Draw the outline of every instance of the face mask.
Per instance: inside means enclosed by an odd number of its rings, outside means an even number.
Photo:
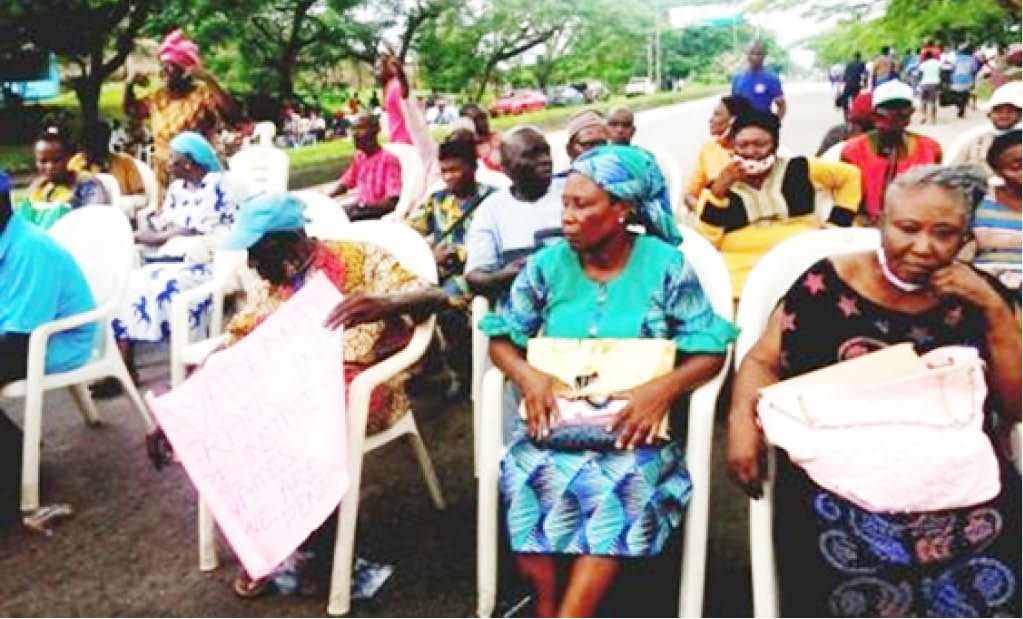
[[[773,167],[777,160],[776,155],[772,153],[767,158],[758,160],[745,158],[738,155],[733,155],[733,160],[739,164],[745,174],[753,176],[765,173]]]
[[[889,269],[885,254],[882,248],[878,248],[877,252],[877,258],[884,278],[891,284],[897,288],[905,292],[912,293],[918,292],[922,290],[924,286],[919,284],[910,283],[900,279]]]

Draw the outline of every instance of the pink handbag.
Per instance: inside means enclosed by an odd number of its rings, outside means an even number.
[[[953,346],[938,348],[918,358],[920,365],[902,364],[903,371],[893,370],[877,381],[877,366],[908,349],[887,349],[818,371],[835,378],[847,363],[862,369],[847,376],[875,373],[874,380],[851,380],[845,385],[836,385],[830,379],[808,380],[809,374],[793,379],[793,388],[786,388],[785,382],[763,389],[757,412],[768,441],[786,450],[792,462],[800,466],[819,485],[872,512],[927,512],[970,506],[993,499],[1000,491],[999,465],[993,447],[983,431],[983,405],[987,392],[983,362],[974,348]],[[874,355],[888,355],[882,358],[869,370]]]

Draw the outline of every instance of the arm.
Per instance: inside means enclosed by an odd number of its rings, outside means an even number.
[[[361,324],[375,322],[391,316],[408,315],[420,322],[437,311],[447,307],[447,296],[437,285],[424,289],[398,293],[384,293],[378,294],[356,293],[348,296],[335,307],[328,316],[324,324],[329,328],[335,329],[341,326],[352,327]]]
[[[527,430],[530,436],[539,438],[548,434],[551,426],[557,419],[557,406],[553,390],[558,381],[553,377],[534,368],[526,361],[522,351],[511,343],[507,338],[499,337],[490,339],[489,352],[494,365],[503,371],[522,392],[527,414]]]
[[[765,473],[764,461],[766,454],[766,445],[762,431],[756,419],[756,408],[759,397],[759,389],[777,382],[781,374],[781,335],[780,318],[783,306],[779,306],[770,318],[765,332],[744,358],[734,378],[731,405],[728,416],[728,432],[727,459],[729,471],[733,479],[750,497],[759,498],[762,494],[762,483]]]
[[[144,102],[137,99],[134,91],[134,87],[140,84],[145,80],[145,76],[138,74],[134,74],[127,81],[124,92],[124,97],[122,105],[125,115],[129,117],[139,117],[144,116],[145,106]]]
[[[466,273],[465,278],[468,285],[472,292],[486,296],[491,299],[501,296],[508,291],[516,277],[528,260],[524,257],[498,269],[492,270],[481,268],[475,269]]]
[[[983,312],[987,325],[985,337],[989,355],[987,376],[990,390],[998,396],[999,412],[1006,423],[1019,423],[1021,419],[1021,392],[1023,385],[1021,378],[1021,335],[1018,311],[1014,311],[985,278],[972,268],[962,263],[954,263],[934,273],[930,285],[940,294],[954,295],[980,308]]]
[[[348,216],[350,221],[355,221],[369,219],[377,219],[393,211],[397,205],[399,198],[393,197],[374,204],[360,206],[356,204],[349,204],[344,207]]]
[[[716,212],[728,207],[728,199],[715,197],[712,188],[705,188],[700,194],[695,211],[697,217],[696,230],[716,247],[720,249],[725,232],[724,225],[717,223]]]
[[[135,241],[138,243],[151,246],[159,246],[173,238],[179,236],[192,235],[193,231],[175,226],[164,230],[158,231],[151,229],[141,229],[135,232]]]
[[[815,189],[819,191],[824,190],[830,193],[834,201],[834,207],[828,217],[828,224],[836,226],[848,227],[852,224],[860,206],[862,191],[861,174],[859,168],[851,164],[839,162],[829,162],[814,158],[808,158],[809,175],[811,182]]]
[[[695,210],[697,205],[699,195],[708,182],[704,157],[704,148],[701,148],[700,152],[696,161],[695,166],[689,179],[685,197],[685,203],[690,210]]]
[[[785,100],[784,96],[780,96],[773,100],[777,110],[777,115],[779,120],[783,119],[787,111],[787,104]]]
[[[193,78],[204,82],[209,88],[213,96],[213,103],[218,113],[231,125],[237,124],[241,117],[240,109],[234,98],[224,91],[214,77],[202,68],[195,68],[192,73]]]

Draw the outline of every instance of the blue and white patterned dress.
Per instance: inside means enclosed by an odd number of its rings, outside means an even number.
[[[575,554],[639,557],[658,554],[681,520],[691,489],[682,443],[672,440],[661,446],[641,447],[628,451],[557,451],[536,446],[526,435],[521,421],[503,463],[500,485],[513,551],[520,553]],[[587,278],[575,253],[564,240],[535,254],[513,283],[508,304],[497,313],[486,316],[479,327],[491,337],[507,337],[520,348],[533,336],[566,337],[666,338],[674,340],[679,350],[688,353],[724,353],[737,332],[732,325],[714,313],[696,276],[677,249],[650,235],[638,236],[626,265],[618,276],[605,284]]]
[[[179,292],[192,288],[208,280],[213,275],[209,261],[196,261],[184,256],[174,261],[166,261],[168,244],[173,243],[178,239],[172,239],[160,250],[161,260],[147,264],[131,273],[124,303],[112,320],[116,338],[137,341],[159,341],[169,336],[169,317],[172,298]],[[184,228],[208,238],[226,230],[232,225],[239,205],[228,190],[223,172],[210,172],[197,185],[178,178],[167,189],[162,210],[150,218],[150,225],[157,231],[166,230],[173,226]],[[207,299],[194,305],[189,311],[192,335],[207,335],[211,302]]]

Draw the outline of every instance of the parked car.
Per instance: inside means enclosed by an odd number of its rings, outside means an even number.
[[[604,100],[610,97],[610,91],[604,83],[597,80],[588,80],[590,79],[571,84],[573,87],[578,90],[584,95],[586,102],[591,103],[601,100]]]
[[[585,95],[572,85],[562,85],[551,88],[547,97],[547,104],[552,106],[571,105],[580,104],[586,101]]]
[[[632,77],[625,87],[624,92],[625,96],[650,95],[656,93],[656,87],[653,81],[646,77]]]
[[[492,115],[497,116],[503,114],[507,114],[516,115],[525,112],[541,110],[545,108],[547,104],[546,97],[541,93],[535,90],[527,89],[520,89],[501,97],[495,103],[491,109]]]

